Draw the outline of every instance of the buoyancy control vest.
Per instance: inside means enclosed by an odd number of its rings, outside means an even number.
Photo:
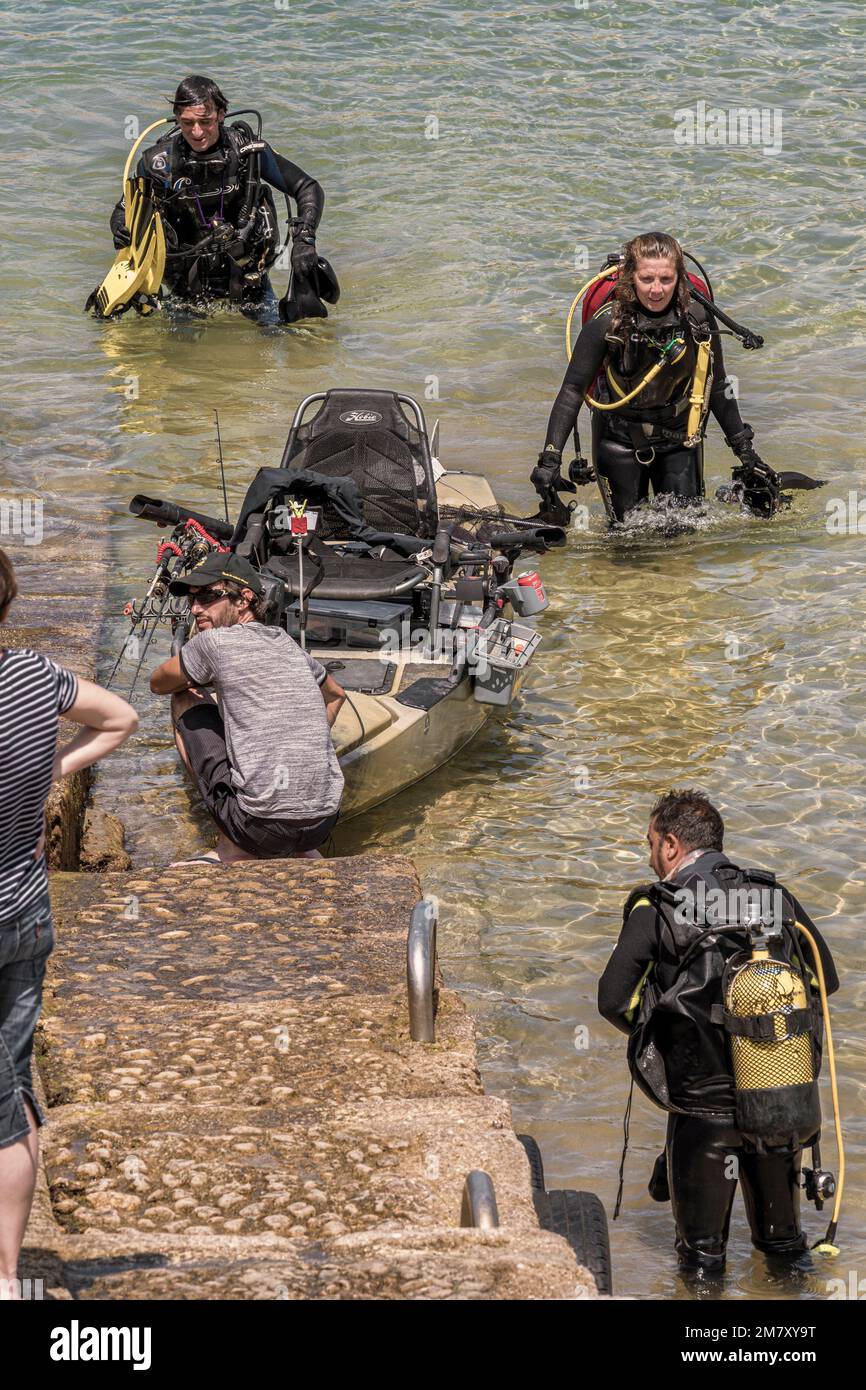
[[[615,410],[604,412],[605,432],[630,441],[637,448],[666,443],[695,446],[700,442],[708,409],[712,367],[710,327],[706,310],[695,302],[684,316],[675,305],[662,315],[649,315],[638,310],[615,331],[611,325],[605,335],[608,349],[604,370],[598,378],[592,393],[595,401],[612,404],[636,392],[634,400]],[[597,311],[597,317],[610,323],[614,305],[610,301]],[[642,382],[664,355],[664,367],[643,386]]]
[[[274,262],[279,250],[279,229],[273,196],[259,176],[257,155],[261,147],[248,123],[241,121],[222,125],[218,143],[200,155],[192,150],[179,131],[162,139],[142,156],[143,170],[153,186],[155,202],[164,222],[167,245],[166,280],[173,289],[193,293],[211,291],[238,296],[245,286],[255,288],[265,269]]]
[[[657,913],[660,955],[647,971],[634,1004],[636,1019],[629,1041],[628,1062],[634,1081],[654,1103],[671,1112],[720,1116],[732,1121],[757,1145],[805,1144],[821,1126],[817,1082],[821,1056],[822,1024],[820,1004],[798,938],[793,901],[770,872],[734,865],[721,852],[708,852],[672,880],[636,889],[625,903],[624,921],[638,904],[649,904]],[[767,952],[746,949],[763,923],[769,935]]]

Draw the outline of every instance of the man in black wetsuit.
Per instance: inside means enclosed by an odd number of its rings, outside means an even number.
[[[707,410],[715,416],[739,462],[733,476],[747,487],[778,488],[777,475],[763,463],[752,446],[753,430],[743,422],[727,381],[720,340],[703,306],[691,298],[682,250],[674,237],[652,232],[628,242],[613,295],[582,328],[549,419],[545,445],[530,478],[544,501],[597,476],[610,522],[622,522],[627,513],[648,497],[650,483],[654,492],[691,500],[703,497],[703,436]],[[605,407],[635,393],[623,407],[593,410],[593,469],[578,455],[566,480],[561,475],[562,452],[587,395]],[[694,386],[700,341],[712,343],[712,368],[705,386]],[[705,399],[698,426],[689,432],[691,398],[697,388]]]
[[[325,198],[319,183],[264,142],[257,142],[250,126],[241,121],[224,124],[228,103],[218,86],[209,78],[189,75],[176,89],[173,108],[179,131],[160,140],[142,154],[136,173],[146,180],[164,225],[167,248],[166,266],[163,282],[171,294],[188,299],[218,297],[248,304],[259,302],[271,292],[267,271],[279,252],[279,232],[275,207],[268,183],[297,204],[297,220],[293,223],[292,270],[298,277],[308,275],[317,264],[315,237]],[[125,220],[123,199],[112,212],[111,227],[116,248],[130,244]]]
[[[669,1112],[666,1148],[649,1189],[657,1200],[671,1199],[676,1227],[676,1248],[681,1268],[711,1272],[723,1271],[731,1208],[739,1176],[754,1245],[765,1253],[791,1259],[806,1248],[799,1220],[799,1178],[802,1149],[814,1136],[806,1133],[761,1152],[737,1130],[734,1085],[723,1026],[710,1016],[722,1002],[722,973],[725,962],[745,944],[742,934],[717,936],[682,969],[679,964],[700,926],[683,925],[651,887],[634,891],[627,900],[621,936],[599,983],[598,1006],[605,1019],[629,1035],[640,1021],[642,993],[649,981],[667,1001],[653,1038],[661,1058]],[[713,890],[729,893],[736,871],[722,851],[724,828],[721,816],[704,795],[694,791],[671,792],[657,801],[649,821],[650,865],[660,882],[691,892],[699,900]],[[777,884],[785,909],[808,928],[818,946],[828,994],[838,989],[839,981],[828,947],[796,899]],[[801,962],[807,972],[815,971],[810,949],[801,935]],[[676,1004],[669,991],[679,985]]]

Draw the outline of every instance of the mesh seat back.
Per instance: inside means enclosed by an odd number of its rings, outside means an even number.
[[[310,469],[329,477],[350,477],[360,489],[365,522],[378,529],[425,537],[435,534],[437,519],[436,496],[427,438],[405,415],[395,394],[384,391],[329,391],[316,417],[291,432],[281,464],[293,471]],[[324,540],[341,534],[339,515],[326,505],[320,524],[320,534]]]

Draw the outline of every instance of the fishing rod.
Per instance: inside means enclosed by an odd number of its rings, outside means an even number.
[[[215,417],[219,459],[225,515],[226,523],[230,522],[227,495],[225,471],[220,429],[218,410],[216,408],[213,413]]]
[[[130,512],[163,527],[173,525],[171,538],[158,546],[156,567],[143,599],[139,601],[129,600],[123,612],[132,619],[130,629],[117,657],[106,685],[111,687],[121,662],[129,652],[131,639],[141,637],[143,644],[127,695],[131,697],[151,642],[161,622],[171,621],[174,630],[179,622],[189,618],[188,600],[171,595],[170,584],[173,577],[192,568],[214,550],[225,550],[232,531],[229,513],[225,467],[218,410],[214,410],[225,521],[218,520],[184,505],[138,495],[130,503]]]
[[[151,616],[151,602],[154,598],[162,595],[161,585],[168,579],[171,558],[177,559],[174,538],[159,547],[155,571],[143,599],[138,605],[131,599],[124,607],[124,615],[132,617],[130,629],[119,652],[106,684],[110,688],[121,662],[126,654],[131,641],[136,635],[136,628]],[[168,593],[167,583],[164,592]]]
[[[161,542],[158,548],[156,567],[143,599],[139,601],[131,600],[125,605],[124,613],[132,619],[130,628],[107,682],[109,689],[124,656],[139,657],[126,698],[131,698],[148,649],[160,623],[171,621],[174,625],[189,618],[189,604],[186,598],[172,595],[170,588],[172,579],[192,568],[214,550],[226,550],[225,546],[195,517],[186,515],[184,510],[172,504],[136,497],[131,505],[133,512],[161,525],[167,524],[158,518],[167,511],[175,514],[175,524],[170,540]],[[141,651],[130,651],[131,640],[141,637],[143,644]]]

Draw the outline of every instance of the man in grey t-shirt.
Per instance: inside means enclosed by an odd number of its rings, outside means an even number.
[[[221,832],[216,852],[199,857],[225,863],[243,859],[288,857],[316,851],[336,823],[344,784],[330,730],[346,695],[321,664],[303,651],[283,629],[258,622],[263,590],[259,576],[247,561],[226,552],[213,552],[197,568],[171,584],[172,593],[189,594],[197,630],[179,654],[155,669],[150,684],[154,693],[171,694],[176,744]],[[220,705],[200,689],[212,685]]]

